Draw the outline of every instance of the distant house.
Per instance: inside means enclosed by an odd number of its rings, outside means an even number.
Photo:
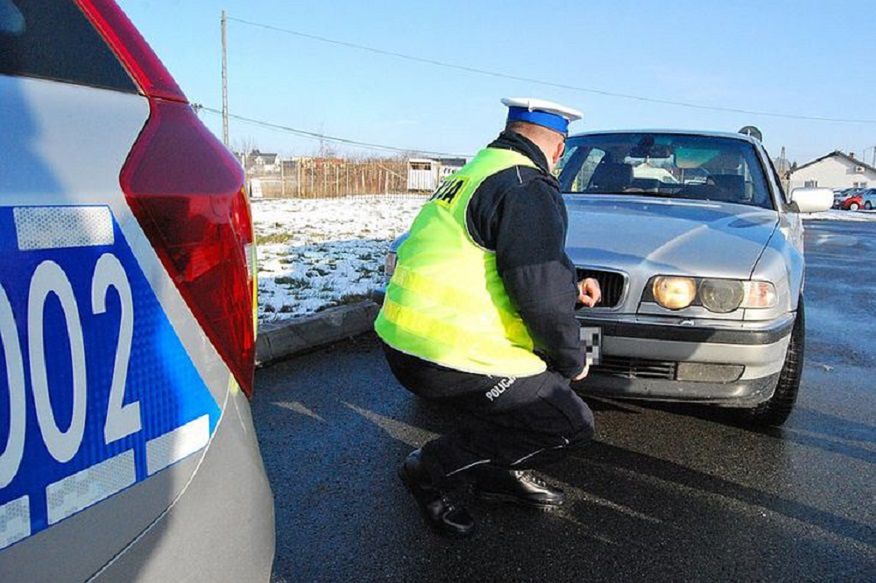
[[[413,191],[431,191],[435,190],[440,182],[446,177],[460,169],[467,161],[463,158],[456,158],[420,159],[412,158],[408,160],[408,190]]]
[[[237,154],[245,170],[248,175],[257,174],[272,174],[280,172],[280,159],[278,153],[270,153],[262,152],[256,149],[249,152]]]
[[[862,161],[855,158],[853,153],[846,154],[840,151],[835,151],[802,165],[789,173],[790,189],[801,187],[825,187],[834,189],[856,187],[876,187],[876,168]]]

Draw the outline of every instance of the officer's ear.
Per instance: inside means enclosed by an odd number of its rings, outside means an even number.
[[[553,158],[553,164],[557,163],[563,155],[565,150],[565,140],[561,140],[558,145],[556,149],[555,154]]]

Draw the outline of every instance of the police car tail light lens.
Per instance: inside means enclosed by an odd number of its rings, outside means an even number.
[[[82,11],[101,35],[145,95],[175,101],[187,101],[185,95],[150,47],[124,13],[112,0],[75,0]]]
[[[149,119],[131,151],[120,176],[121,185],[132,211],[190,309],[246,394],[252,394],[255,346],[253,252],[254,237],[248,202],[243,188],[244,174],[238,162],[200,121],[188,104],[153,98]]]
[[[121,171],[120,182],[128,202],[140,225],[188,306],[246,394],[251,395],[253,384],[255,345],[255,271],[253,231],[247,198],[243,189],[244,175],[237,161],[197,118],[180,88],[137,30],[113,0],[76,0],[77,4],[106,42],[149,100],[150,116]]]

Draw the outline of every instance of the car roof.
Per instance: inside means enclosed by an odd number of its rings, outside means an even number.
[[[664,134],[687,135],[710,137],[728,138],[747,142],[756,145],[761,145],[760,141],[748,135],[739,133],[697,130],[667,129],[623,129],[621,130],[597,130],[578,133],[568,136],[571,138],[600,135],[615,134],[634,134],[649,133]]]

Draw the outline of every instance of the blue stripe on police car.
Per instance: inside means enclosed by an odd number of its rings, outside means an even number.
[[[0,207],[0,502],[0,550],[125,489],[206,446],[220,416],[220,408],[199,375],[107,206],[59,207]]]

